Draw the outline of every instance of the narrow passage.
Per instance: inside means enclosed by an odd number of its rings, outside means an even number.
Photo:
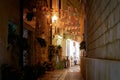
[[[75,66],[70,67],[67,71],[67,73],[64,80],[83,80],[80,72],[80,66],[77,65]]]

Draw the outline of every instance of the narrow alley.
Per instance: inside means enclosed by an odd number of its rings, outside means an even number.
[[[120,0],[0,0],[0,80],[120,80]]]
[[[61,70],[49,71],[45,73],[45,75],[37,79],[40,80],[83,80],[81,75],[80,74],[80,66],[78,65],[77,65],[70,67],[71,68]]]

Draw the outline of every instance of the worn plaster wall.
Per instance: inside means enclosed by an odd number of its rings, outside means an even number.
[[[87,0],[86,9],[86,27],[85,27],[87,46],[87,54],[89,58],[85,58],[86,68],[86,80],[119,80],[120,78],[120,73],[119,69],[120,59],[120,0]]]

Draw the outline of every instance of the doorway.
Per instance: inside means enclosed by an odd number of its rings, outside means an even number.
[[[77,65],[81,64],[80,63],[80,53],[79,46],[79,42],[69,39],[67,39],[66,42],[66,56],[68,56],[70,61],[70,67]]]

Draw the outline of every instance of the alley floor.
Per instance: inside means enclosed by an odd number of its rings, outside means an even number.
[[[67,69],[59,70],[50,71],[46,72],[44,76],[38,79],[39,80],[83,80],[80,73],[80,66],[76,65],[77,66],[73,66]]]

